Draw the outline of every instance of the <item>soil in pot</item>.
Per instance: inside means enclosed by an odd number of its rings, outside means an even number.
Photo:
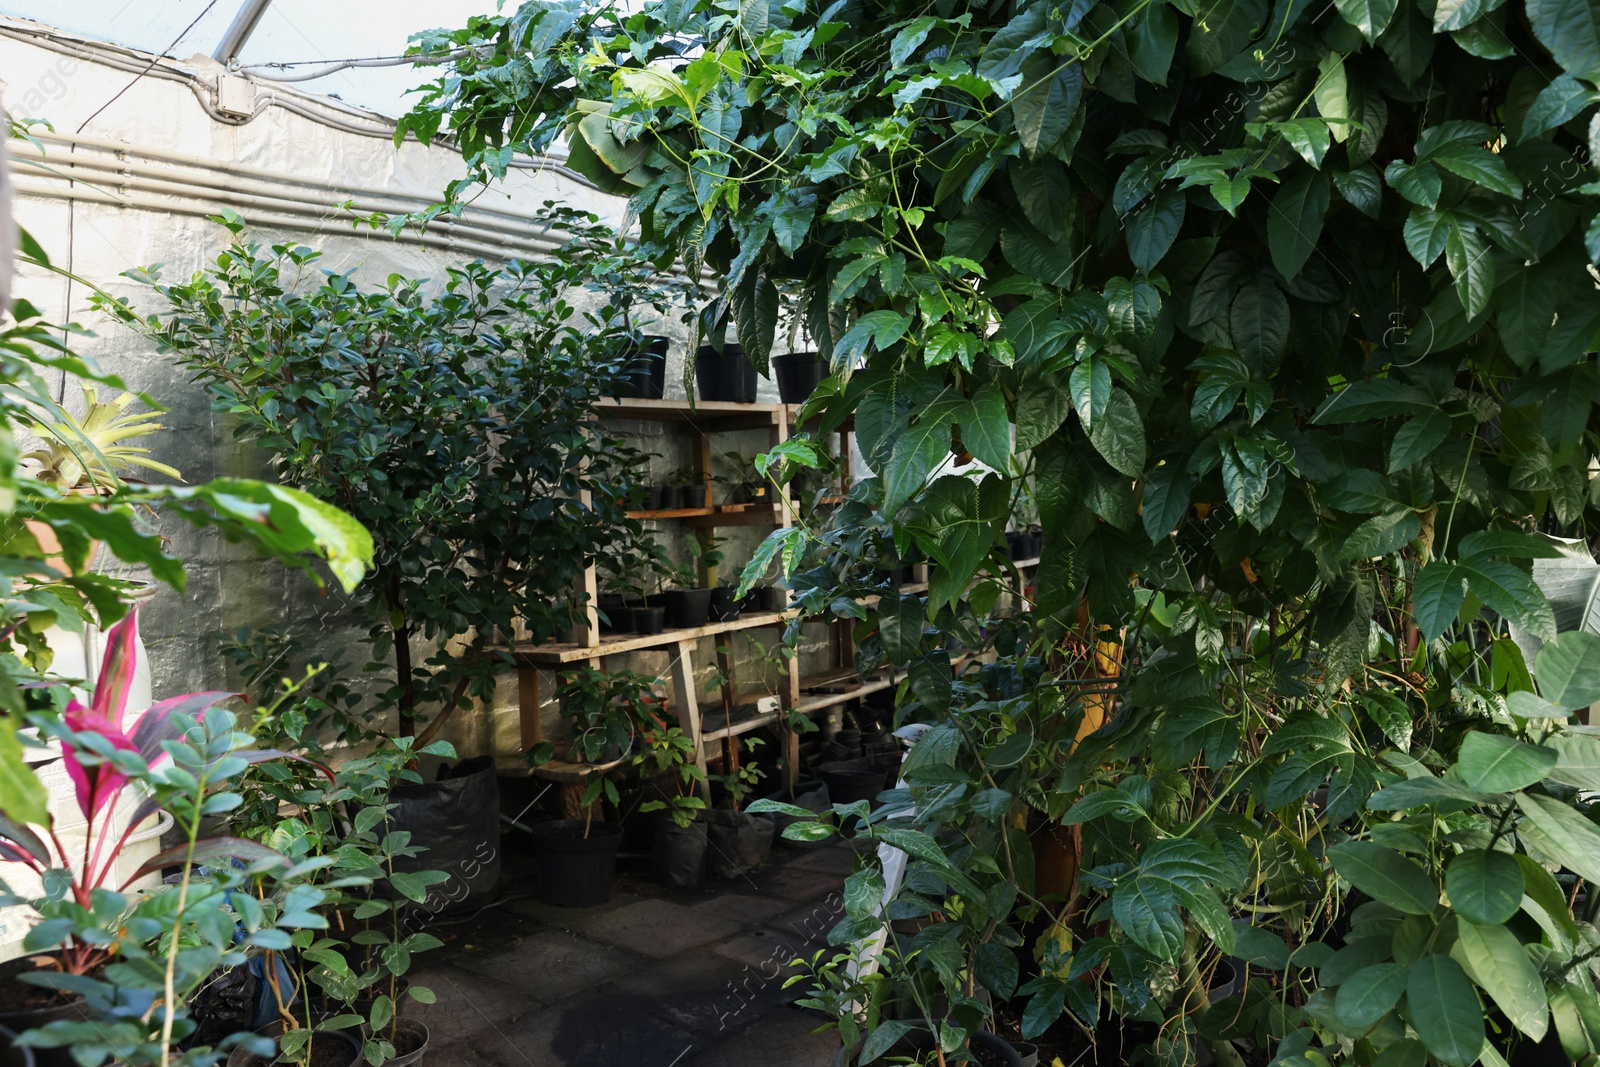
[[[310,1040],[309,1067],[353,1067],[362,1057],[362,1039],[357,1031],[345,1029],[335,1030],[316,1029]],[[226,1067],[264,1067],[275,1062],[277,1058],[265,1058],[254,1055],[241,1048],[236,1048],[229,1054]],[[258,1034],[276,1038],[284,1032],[280,1021],[258,1030]],[[306,1051],[302,1047],[300,1055]]]
[[[559,820],[537,824],[531,828],[538,867],[536,895],[541,902],[558,906],[577,907],[592,906],[609,900],[616,864],[616,855],[622,839],[622,828],[614,824],[576,820]]]
[[[699,347],[696,359],[696,371],[697,389],[701,400],[743,403],[754,403],[757,390],[757,374],[754,365],[746,358],[741,346],[734,343],[727,343],[720,354],[710,345]]]
[[[715,591],[707,587],[685,590],[672,590],[662,594],[662,605],[664,609],[664,626],[674,628],[692,628],[706,625],[711,617],[711,607]]]
[[[375,1035],[391,1042],[395,1050],[395,1057],[386,1061],[387,1067],[415,1067],[421,1063],[429,1045],[429,1031],[426,1025],[416,1020],[405,1018],[397,1018],[391,1028],[387,1027]]]
[[[59,1019],[88,1019],[80,997],[65,998],[60,992],[20,981],[20,976],[35,970],[59,971],[53,956],[26,956],[0,963],[0,1027],[17,1034],[46,1025]],[[32,1060],[40,1067],[77,1067],[69,1047],[32,1049]],[[0,1036],[0,1046],[11,1048],[10,1041]]]
[[[709,591],[709,617],[712,621],[723,622],[735,621],[739,618],[741,611],[741,602],[735,599],[733,589],[726,587],[717,587]]]
[[[664,819],[659,826],[652,852],[652,869],[656,879],[666,885],[684,888],[697,888],[703,884],[709,845],[705,823],[698,820],[693,821],[686,827],[681,827],[669,819]]]
[[[828,373],[828,365],[817,352],[800,352],[777,355],[772,360],[782,402],[788,404],[799,404],[805,402]]]

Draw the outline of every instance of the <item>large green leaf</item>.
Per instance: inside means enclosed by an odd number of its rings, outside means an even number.
[[[1540,648],[1534,660],[1534,676],[1544,697],[1553,703],[1566,708],[1580,708],[1600,700],[1600,634],[1572,631],[1557,635]]]
[[[1438,890],[1425,871],[1413,861],[1393,850],[1371,842],[1354,841],[1340,844],[1328,850],[1328,856],[1338,874],[1367,895],[1407,914],[1431,915],[1438,906]]]
[[[1558,753],[1556,765],[1550,777],[1558,781],[1584,789],[1600,791],[1600,739],[1592,735],[1566,734],[1556,734],[1543,742]]]
[[[1469,589],[1490,608],[1506,619],[1526,629],[1543,641],[1555,637],[1554,610],[1528,571],[1509,561],[1473,558],[1464,560],[1457,566],[1467,581]]]
[[[1525,818],[1519,825],[1518,831],[1529,850],[1552,862],[1558,863],[1590,882],[1600,882],[1600,829],[1570,805],[1551,797],[1534,794],[1518,794],[1516,798]]]
[[[893,664],[905,665],[919,653],[924,631],[925,611],[921,600],[913,595],[894,598],[885,597],[879,601],[877,611],[880,637],[886,654]]]
[[[1463,739],[1458,755],[1458,762],[1462,778],[1470,788],[1486,792],[1508,792],[1526,787],[1544,779],[1555,766],[1558,754],[1551,749],[1529,744],[1501,735],[1472,730]]]
[[[921,410],[914,425],[899,429],[883,474],[885,485],[884,510],[892,511],[912,496],[923,484],[939,463],[949,454],[952,425],[968,405],[964,398],[947,393]]]
[[[1527,17],[1540,41],[1551,53],[1568,74],[1594,82],[1600,81],[1600,9],[1590,0],[1528,0],[1526,7]]]
[[[1394,1007],[1406,990],[1409,976],[1409,970],[1398,963],[1386,962],[1362,968],[1339,985],[1335,1001],[1335,1010],[1341,1021],[1354,1030],[1363,1031],[1374,1025]]]
[[[959,416],[962,443],[977,459],[993,469],[1003,472],[1008,470],[1011,453],[1011,426],[1003,390],[998,383],[990,382],[981,387],[974,396],[966,411]]]
[[[1388,472],[1392,474],[1410,467],[1429,455],[1450,436],[1451,418],[1441,410],[1436,409],[1420,413],[1397,432],[1391,444]]]
[[[1542,1040],[1548,1028],[1549,1014],[1543,983],[1538,970],[1524,947],[1506,926],[1499,924],[1481,924],[1471,921],[1458,923],[1456,944],[1450,953],[1499,1007],[1516,1027],[1535,1041]]]
[[[48,793],[31,766],[24,761],[22,747],[17,734],[19,723],[18,716],[0,716],[0,812],[13,823],[49,826]],[[0,832],[0,837],[9,836]]]
[[[1103,418],[1096,421],[1090,432],[1090,439],[1096,450],[1114,469],[1131,478],[1138,478],[1143,472],[1146,456],[1146,445],[1144,425],[1133,398],[1120,389],[1113,389]]]
[[[1503,924],[1520,908],[1524,887],[1522,870],[1514,855],[1486,849],[1469,849],[1452,858],[1446,870],[1445,887],[1451,906],[1462,916],[1476,923]]]
[[[1274,265],[1286,279],[1295,279],[1313,252],[1322,231],[1330,200],[1329,180],[1326,174],[1306,168],[1286,181],[1273,198],[1268,218],[1268,243]]]
[[[1045,51],[1031,55],[1022,67],[1023,87],[1012,99],[1012,113],[1017,132],[1025,149],[1033,155],[1047,152],[1059,142],[1069,127],[1080,105],[1083,86],[1082,65]]]
[[[1478,999],[1471,983],[1459,964],[1448,956],[1429,954],[1421,957],[1412,967],[1406,990],[1408,1011],[1412,1025],[1432,1055],[1451,1067],[1470,1067],[1479,1057],[1484,1041],[1484,1023]]]
[[[1256,375],[1264,378],[1276,367],[1287,346],[1290,323],[1289,307],[1286,297],[1276,285],[1262,279],[1249,281],[1241,287],[1232,305],[1229,319],[1231,332],[1238,354]]]
[[[1344,20],[1359,30],[1369,43],[1374,43],[1387,27],[1397,8],[1397,0],[1335,0],[1336,6]]]
[[[1072,410],[1072,400],[1067,388],[1055,375],[1033,383],[1026,383],[1019,393],[1016,408],[1016,437],[1015,446],[1018,452],[1030,451],[1049,437],[1059,428]]]
[[[1183,192],[1173,187],[1163,187],[1145,204],[1137,209],[1128,221],[1126,239],[1131,260],[1140,271],[1149,272],[1157,266],[1173,245],[1185,218],[1187,199]]]
[[[1465,573],[1455,565],[1442,561],[1436,561],[1419,571],[1413,587],[1413,606],[1418,627],[1425,638],[1430,641],[1437,639],[1456,619],[1465,601]]]
[[[1487,309],[1495,287],[1495,269],[1491,246],[1472,228],[1453,223],[1445,237],[1445,259],[1454,282],[1457,295],[1469,318],[1477,317]]]

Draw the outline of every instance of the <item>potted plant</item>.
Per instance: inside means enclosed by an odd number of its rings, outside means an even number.
[[[696,352],[696,382],[700,400],[717,402],[754,403],[757,396],[757,368],[746,356],[742,345],[732,342],[723,342],[713,339],[710,343],[702,345]]]
[[[192,693],[157,702],[132,723],[125,718],[127,695],[137,664],[135,611],[110,630],[102,672],[87,707],[70,697],[62,713],[34,712],[28,721],[60,743],[84,821],[81,834],[66,836],[45,810],[43,786],[20,779],[0,793],[0,855],[38,874],[52,889],[34,900],[5,893],[5,904],[29,904],[41,916],[24,941],[25,956],[0,966],[0,1023],[33,1048],[40,1065],[74,1064],[73,1051],[91,1063],[98,1055],[149,1061],[151,1053],[187,1036],[195,1028],[185,1004],[218,964],[241,963],[247,952],[287,943],[292,934],[317,922],[310,912],[324,897],[280,852],[257,842],[233,837],[201,838],[201,823],[237,806],[241,798],[229,788],[248,767],[291,757],[282,751],[254,749],[252,735],[235,729],[235,718],[219,705],[238,694],[219,692]],[[184,841],[118,876],[117,854],[144,820],[162,808],[171,813]],[[130,886],[170,865],[180,869],[176,883],[130,893]],[[241,892],[264,906],[235,910],[229,902]],[[0,728],[15,746],[15,719]]]
[[[653,868],[657,879],[668,885],[683,887],[698,887],[703,881],[708,843],[705,822],[700,818],[707,807],[697,788],[706,783],[706,775],[696,763],[692,740],[678,728],[658,725],[644,733],[645,746],[638,758],[652,787],[662,790],[663,796],[643,802],[639,810],[644,813],[663,812],[666,817],[657,821],[653,851]]]
[[[737,769],[726,774],[709,776],[720,786],[725,806],[708,810],[705,814],[712,851],[711,868],[722,878],[736,878],[765,864],[769,858],[774,832],[774,824],[770,815],[742,810],[746,801],[764,776],[762,769],[755,762],[741,761]],[[763,742],[757,737],[745,737],[744,748],[752,754]]]

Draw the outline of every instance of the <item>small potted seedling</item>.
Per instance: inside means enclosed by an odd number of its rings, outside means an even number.
[[[712,777],[720,785],[724,799],[724,806],[706,812],[712,850],[711,867],[722,878],[736,878],[765,864],[769,857],[775,830],[771,815],[750,813],[742,809],[764,774],[756,763],[745,761],[729,773]],[[746,750],[752,753],[763,743],[759,738],[749,737],[744,742]]]
[[[665,884],[683,887],[698,887],[703,881],[708,842],[705,824],[700,817],[707,807],[697,787],[706,782],[706,775],[696,763],[692,739],[676,727],[656,727],[644,735],[645,747],[639,757],[645,776],[661,790],[662,796],[642,803],[640,811],[645,813],[664,812],[666,817],[658,823],[653,854],[655,876]],[[662,778],[667,780],[665,787],[659,784]]]

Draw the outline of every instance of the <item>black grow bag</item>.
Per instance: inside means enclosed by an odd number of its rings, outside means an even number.
[[[704,813],[708,828],[710,851],[708,858],[710,869],[722,879],[737,878],[765,864],[769,860],[775,831],[771,815],[712,810]]]
[[[710,345],[699,347],[696,361],[696,379],[700,400],[753,403],[757,393],[757,374],[755,366],[747,359],[740,344],[727,343],[720,354]]]
[[[405,873],[435,870],[448,874],[448,880],[430,888],[424,909],[433,913],[480,907],[494,897],[502,868],[499,838],[499,794],[492,756],[468,759],[441,773],[441,779],[431,783],[398,786],[391,791],[391,827],[411,832],[411,844],[425,849],[413,857],[395,857],[394,870]]]

